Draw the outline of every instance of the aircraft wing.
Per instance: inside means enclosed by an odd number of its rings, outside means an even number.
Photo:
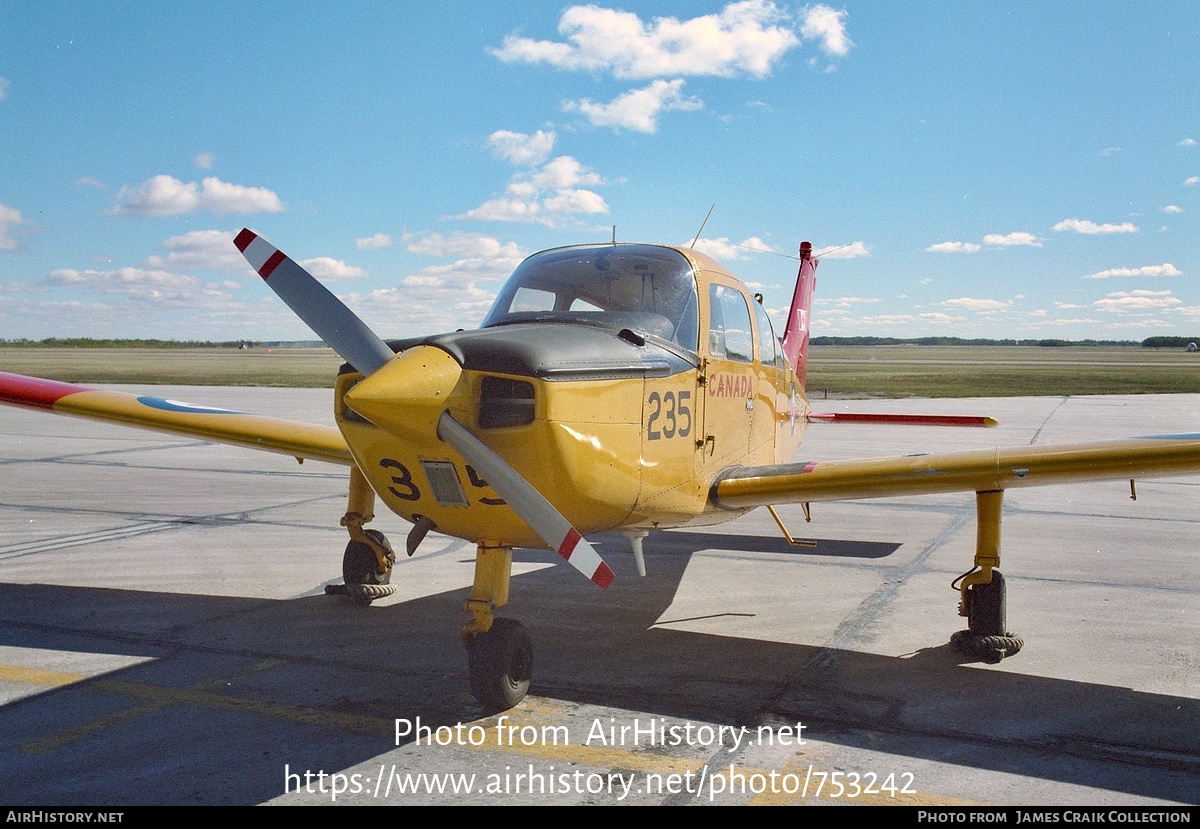
[[[965,491],[984,491],[1088,481],[1148,478],[1200,473],[1200,432],[1087,443],[988,449],[871,459],[799,463],[770,466],[732,468],[713,483],[710,497],[714,505],[730,510],[786,503],[856,499]]]
[[[0,372],[0,403],[179,434],[281,454],[351,466],[355,463],[341,434],[336,428],[193,405],[150,396],[95,389],[68,383]]]

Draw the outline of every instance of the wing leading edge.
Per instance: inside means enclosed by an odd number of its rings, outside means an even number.
[[[730,469],[714,482],[710,495],[714,506],[735,510],[774,504],[970,491],[981,492],[1075,482],[1163,477],[1200,473],[1200,433],[1143,437],[1124,440],[998,449],[990,449],[885,458],[802,463]]]
[[[184,435],[296,457],[352,466],[354,461],[341,434],[336,428],[187,404],[155,397],[97,389],[56,381],[0,372],[0,403]]]

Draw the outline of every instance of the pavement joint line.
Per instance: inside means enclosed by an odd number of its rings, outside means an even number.
[[[174,529],[188,522],[175,521],[173,522],[152,522],[137,524],[125,527],[66,536],[62,536],[0,547],[0,561],[52,550],[57,550],[127,538]]]
[[[140,535],[186,527],[203,526],[227,526],[251,522],[255,513],[265,513],[287,508],[306,505],[343,496],[319,496],[312,498],[245,511],[233,511],[203,516],[181,516],[162,521],[146,521],[128,526],[0,546],[0,561],[31,554],[133,537]],[[83,511],[67,507],[49,508],[59,512],[78,513]],[[20,505],[0,504],[0,507],[27,508]],[[47,508],[38,508],[37,512],[47,512]],[[256,523],[267,525],[272,522],[261,521]]]
[[[1033,445],[1037,444],[1038,439],[1042,432],[1063,406],[1071,399],[1071,395],[1064,395],[1054,407],[1045,416],[1029,440],[1029,445]]]
[[[906,584],[913,575],[924,569],[924,564],[932,554],[961,532],[974,517],[974,512],[964,509],[958,516],[951,519],[941,532],[926,544],[925,548],[907,563],[887,571],[881,571],[882,583],[839,623],[827,643],[799,669],[801,675],[807,671],[828,669],[844,650],[850,648],[859,634],[879,617],[880,613],[895,597],[901,584]]]

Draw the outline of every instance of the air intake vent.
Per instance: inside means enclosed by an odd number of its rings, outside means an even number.
[[[469,505],[453,463],[449,462],[421,460],[421,465],[429,482],[437,503],[442,506],[455,506],[464,507]]]
[[[534,386],[528,382],[493,376],[485,376],[482,381],[479,413],[478,418],[479,425],[484,428],[510,427],[528,425],[534,421]]]

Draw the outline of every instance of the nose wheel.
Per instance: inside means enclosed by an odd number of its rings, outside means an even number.
[[[383,533],[375,530],[365,530],[364,534],[369,537],[371,543],[355,540],[351,540],[348,544],[343,557],[343,576],[347,593],[359,604],[368,605],[375,599],[393,594],[396,588],[389,583],[391,574],[390,564],[394,561],[395,556],[390,543]],[[385,551],[385,557],[389,564],[389,569],[381,571],[378,564],[378,557],[372,544]]]
[[[346,595],[357,604],[365,606],[377,599],[392,595],[397,589],[390,584],[391,566],[395,556],[389,541],[381,532],[374,530],[361,531],[367,540],[351,540],[347,545],[343,558],[343,585],[331,585],[326,588],[326,593]],[[380,558],[375,549],[383,553],[383,559],[387,564],[387,568],[381,570],[379,564]]]
[[[365,530],[362,526],[373,519],[374,492],[366,478],[357,467],[353,467],[350,474],[347,510],[340,523],[347,528],[351,538],[344,552],[342,568],[344,585],[328,585],[324,591],[329,595],[346,595],[357,604],[365,606],[377,599],[392,595],[397,589],[389,583],[395,554],[390,543],[383,533],[375,530]]]
[[[472,693],[488,711],[502,711],[513,707],[519,703],[529,690],[533,664],[530,638],[527,630],[518,620],[507,618],[495,618],[489,631],[465,636]]]

